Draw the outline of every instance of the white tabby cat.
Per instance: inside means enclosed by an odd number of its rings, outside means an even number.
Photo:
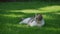
[[[32,17],[27,18],[23,19],[20,23],[19,21],[19,24],[26,24],[32,27],[35,26],[42,27],[45,23],[43,18],[42,15],[38,14],[36,15],[34,15],[36,16],[32,18]]]

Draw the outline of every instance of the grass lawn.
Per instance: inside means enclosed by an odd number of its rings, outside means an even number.
[[[0,2],[0,34],[60,34],[60,2]],[[24,18],[33,16],[35,13],[41,13],[42,14],[45,21],[45,26],[41,27],[43,28],[33,27],[28,27],[25,25],[20,25],[19,23],[21,18],[24,17]]]

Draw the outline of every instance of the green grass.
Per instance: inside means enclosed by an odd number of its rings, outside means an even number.
[[[60,34],[60,2],[0,2],[0,34]],[[24,18],[33,16],[35,13],[41,13],[42,14],[46,24],[41,28],[35,27],[29,27],[26,25],[20,25],[19,23],[21,18],[24,17]]]

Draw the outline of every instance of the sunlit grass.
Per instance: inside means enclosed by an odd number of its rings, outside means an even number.
[[[59,14],[60,16],[60,13],[56,13],[54,14]]]
[[[60,6],[56,5],[57,6],[53,5],[55,6],[49,6],[41,8],[36,9],[38,10],[34,9],[29,9],[17,10],[11,10],[11,12],[19,12],[30,13],[40,13],[49,12],[53,12],[60,11]]]
[[[41,11],[34,9],[25,9],[21,10],[10,10],[10,12],[18,12],[29,13],[39,13]]]
[[[14,24],[8,23],[5,25],[7,26],[11,27],[10,26],[18,27],[21,28],[19,27],[24,28],[30,28],[26,25],[18,24]]]
[[[25,15],[17,15],[13,14],[7,15],[9,14],[3,14],[3,16],[10,17],[23,17]],[[2,15],[2,14],[1,13],[1,15]]]
[[[40,10],[45,11],[49,12],[48,11],[50,12],[55,11],[53,12],[57,11],[60,11],[60,6],[56,5],[57,6],[53,5],[55,6],[49,6],[41,8],[40,9]],[[39,10],[39,9],[38,8],[38,10]]]

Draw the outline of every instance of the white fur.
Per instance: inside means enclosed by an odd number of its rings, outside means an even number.
[[[38,23],[35,21],[31,22],[33,23],[29,22],[29,24],[31,27],[35,26],[42,27],[45,23],[43,19]]]
[[[20,24],[24,23],[32,27],[35,26],[41,27],[45,24],[44,19],[41,20],[39,25],[34,19],[31,23],[31,21],[29,22],[27,21],[31,20],[31,18],[27,18],[23,20],[18,24]]]
[[[28,24],[28,21],[32,18],[26,18],[19,23],[19,24],[23,24],[22,23]]]

